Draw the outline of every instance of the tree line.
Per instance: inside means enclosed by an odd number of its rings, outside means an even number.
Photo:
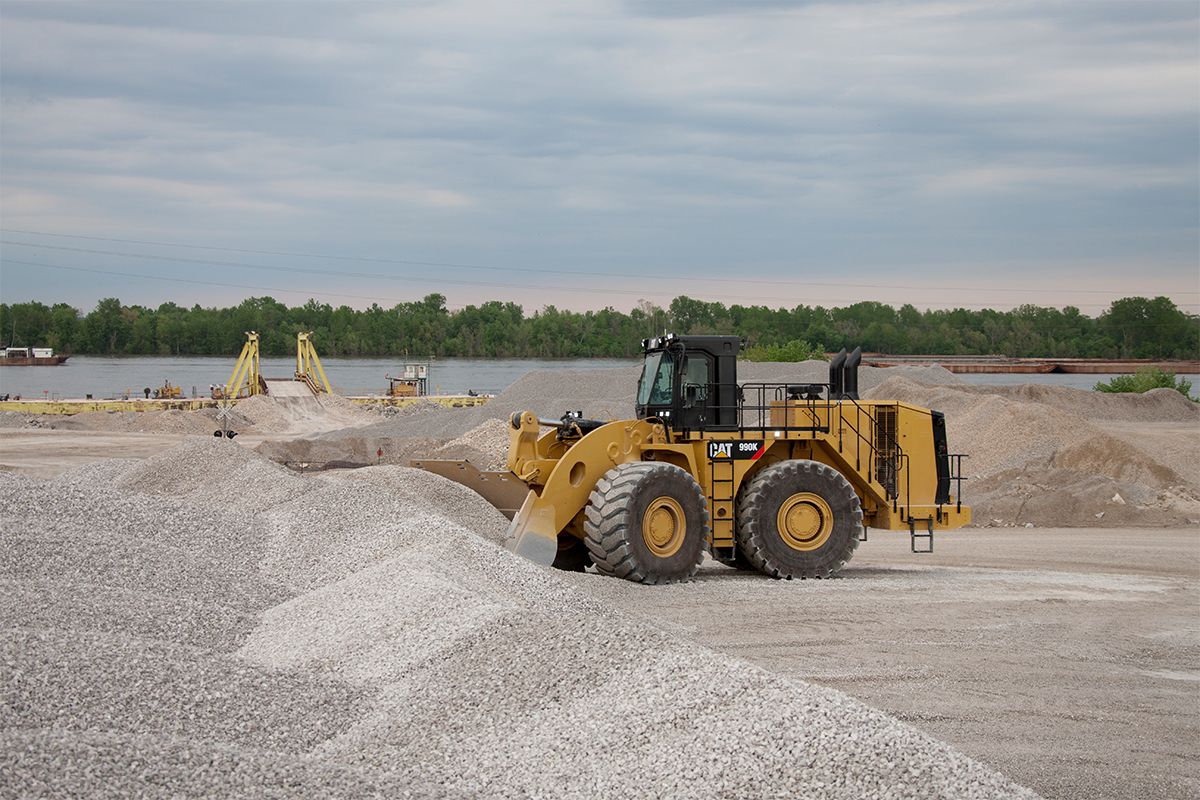
[[[1200,358],[1200,316],[1183,312],[1167,297],[1119,299],[1097,317],[1088,317],[1075,307],[1053,308],[1026,304],[1012,310],[919,310],[908,303],[898,308],[872,300],[835,308],[801,305],[789,309],[725,304],[678,296],[665,308],[643,301],[627,313],[608,308],[578,313],[550,305],[528,315],[518,303],[494,301],[450,311],[442,294],[430,294],[421,300],[384,308],[376,304],[362,311],[315,301],[291,308],[270,297],[252,297],[231,308],[183,307],[169,302],[152,309],[107,297],[86,314],[67,304],[20,303],[0,304],[0,338],[15,346],[49,346],[61,353],[109,355],[229,355],[238,352],[249,329],[259,331],[263,355],[293,355],[297,331],[311,331],[322,355],[389,357],[634,357],[640,354],[640,339],[663,332],[738,334],[752,347],[833,350],[843,347],[893,354],[994,354],[1017,357]]]

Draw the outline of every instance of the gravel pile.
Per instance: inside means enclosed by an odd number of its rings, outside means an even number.
[[[29,427],[41,427],[39,416],[12,411],[0,411],[0,429],[15,429]]]
[[[896,375],[886,382],[873,387],[868,396],[881,399],[885,396],[916,402],[932,402],[936,408],[967,408],[976,401],[996,397],[1015,403],[1034,403],[1095,420],[1126,422],[1178,422],[1200,424],[1200,405],[1189,400],[1173,389],[1157,389],[1144,393],[1111,394],[1062,386],[1039,384],[995,385],[980,385],[961,382],[950,385],[942,385],[905,375]]]
[[[250,431],[264,433],[291,433],[302,435],[367,424],[376,419],[375,415],[354,406],[348,399],[334,395],[321,394],[316,396],[282,396],[258,395],[238,401],[235,407],[236,412],[246,420]]]
[[[39,421],[37,426],[59,430],[143,433],[167,433],[209,435],[220,425],[216,420],[216,409],[207,408],[194,411],[186,411],[174,409],[135,411],[92,411],[69,415],[39,415],[33,418]]]
[[[305,756],[157,735],[129,735],[103,731],[58,732],[53,730],[11,730],[0,735],[0,753],[7,761],[0,774],[8,785],[21,786],[26,797],[164,797],[315,798],[420,798],[427,800],[464,797],[441,787],[417,784],[405,778],[392,778]]]
[[[511,427],[507,419],[489,419],[462,435],[448,442],[431,453],[429,457],[441,459],[463,459],[468,460],[481,470],[502,470],[506,467],[510,438]]]
[[[1034,797],[1027,791],[916,730],[835,692],[783,679],[630,619],[549,571],[519,559],[476,533],[496,537],[504,520],[469,491],[431,475],[393,466],[299,477],[225,442],[199,440],[123,471],[113,462],[45,481],[0,474],[0,578],[5,584],[1,648],[6,674],[0,742],[6,782],[54,794],[426,796],[550,797]],[[241,500],[227,497],[235,483],[243,487]]]
[[[898,376],[876,387],[868,396],[906,401],[946,412],[950,451],[969,453],[963,469],[969,480],[964,490],[977,525],[1098,526],[1176,526],[1197,524],[1200,514],[1200,407],[1173,390],[1157,390],[1141,395],[1110,395],[1061,387],[1034,386],[928,386]]]

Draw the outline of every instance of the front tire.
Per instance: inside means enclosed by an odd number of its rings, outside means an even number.
[[[852,486],[840,472],[822,463],[806,460],[789,460],[763,469],[744,486],[738,500],[738,547],[748,561],[761,572],[775,578],[825,578],[836,574],[848,561],[857,547],[863,519],[860,501]]]
[[[647,584],[667,583],[687,580],[696,572],[710,541],[707,501],[699,485],[688,472],[674,465],[656,462],[633,462],[613,467],[598,481],[589,498],[584,524],[586,546],[598,571],[604,574]]]

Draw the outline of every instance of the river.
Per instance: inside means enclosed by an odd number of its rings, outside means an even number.
[[[229,378],[237,359],[229,357],[161,357],[153,356],[109,357],[78,355],[58,367],[0,367],[0,394],[20,395],[26,398],[81,398],[90,393],[96,399],[140,395],[145,387],[153,389],[168,381],[182,387],[185,395],[207,395],[210,384],[224,384]],[[639,360],[605,359],[475,359],[449,358],[434,360],[430,368],[429,391],[437,394],[499,393],[527,371],[535,369],[587,369],[635,365]],[[337,393],[348,395],[383,394],[387,388],[386,374],[400,375],[403,359],[352,358],[322,358],[323,366]],[[959,376],[969,382],[983,384],[1041,383],[1090,389],[1099,381],[1107,381],[1113,375],[1041,374],[966,374]],[[288,378],[294,373],[295,359],[290,357],[261,358],[261,372],[265,378]]]

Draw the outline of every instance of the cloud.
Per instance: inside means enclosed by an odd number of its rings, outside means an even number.
[[[804,277],[891,275],[933,290],[949,276],[989,280],[1001,262],[1014,281],[1068,285],[1089,264],[1098,281],[1132,290],[1149,274],[1181,292],[1195,291],[1200,52],[1195,4],[1166,2],[864,2],[858,3],[598,2],[501,5],[459,0],[404,3],[5,3],[0,6],[0,188],[6,225],[60,233],[92,233],[102,228],[133,238],[444,261],[618,272],[647,269],[697,280],[730,273]],[[533,295],[514,272],[508,295],[578,307],[603,300],[578,293],[556,296],[548,282]],[[6,293],[36,289],[18,273],[6,279]],[[451,286],[451,299],[476,295]]]

